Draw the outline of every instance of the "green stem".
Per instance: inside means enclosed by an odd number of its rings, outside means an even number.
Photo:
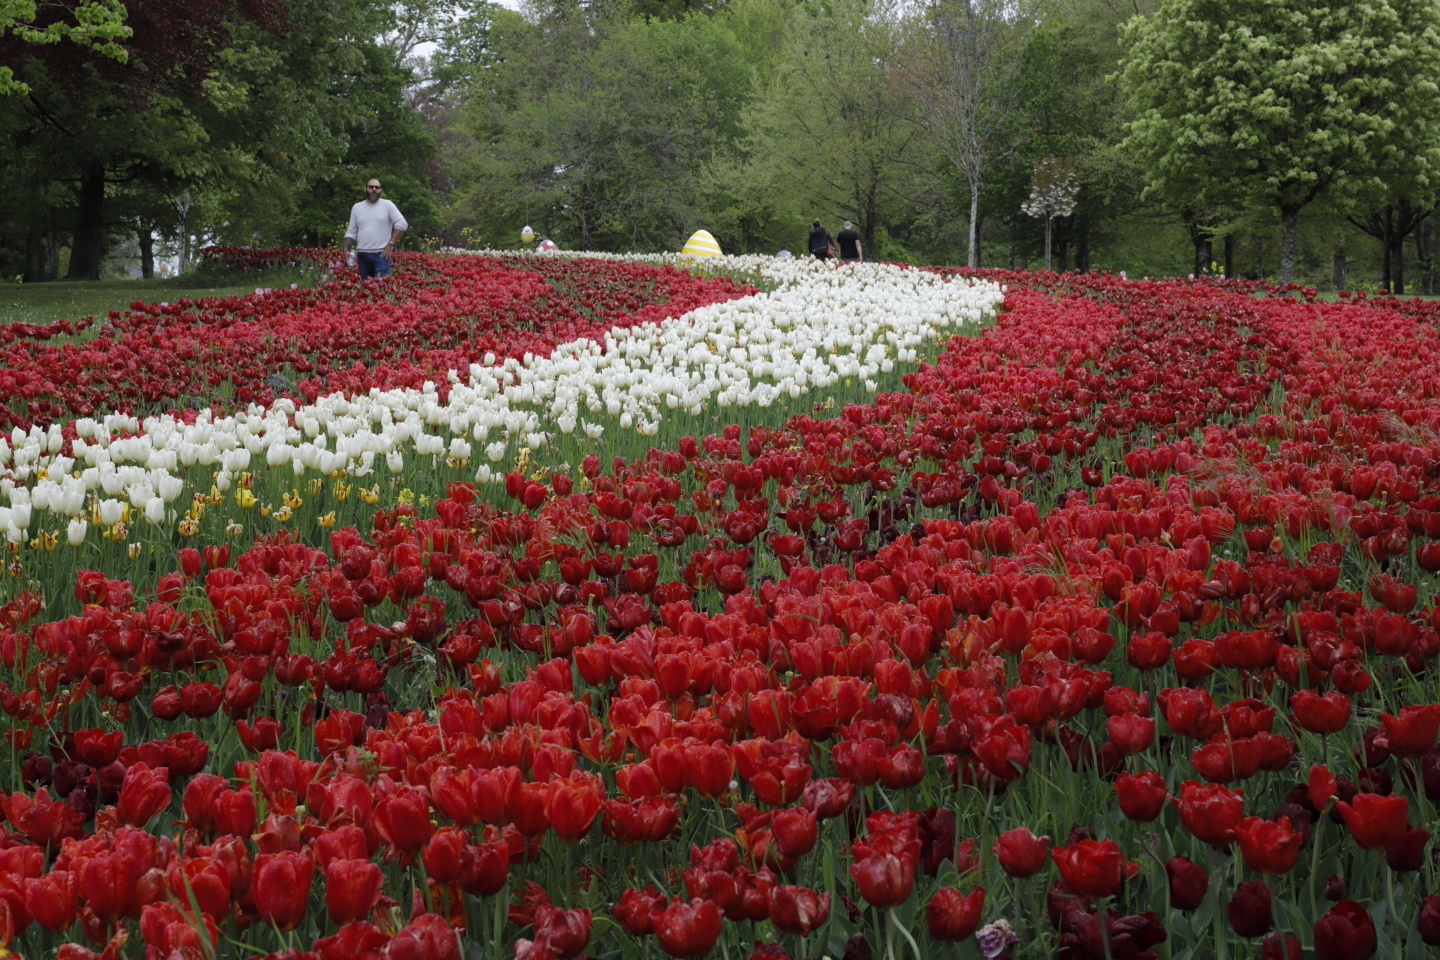
[[[1216,960],[1228,960],[1229,946],[1226,925],[1226,913],[1224,899],[1224,875],[1221,868],[1218,864],[1215,849],[1212,845],[1209,850],[1210,872],[1215,885],[1215,907],[1213,915]]]

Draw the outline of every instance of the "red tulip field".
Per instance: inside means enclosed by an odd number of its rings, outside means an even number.
[[[67,960],[538,960],[663,958],[1188,960],[1421,958],[1440,941],[1440,878],[1431,835],[1440,798],[1440,306],[1252,284],[719,258],[701,272],[674,258],[398,254],[392,281],[364,286],[342,268],[312,288],[146,306],[86,322],[0,328],[0,533],[7,548],[0,600],[0,943],[21,957]],[[214,251],[235,267],[327,260],[325,251]]]

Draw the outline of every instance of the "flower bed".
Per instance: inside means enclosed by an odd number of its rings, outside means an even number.
[[[1429,832],[1440,784],[1436,570],[1440,568],[1440,337],[1430,305],[1203,283],[834,267],[736,259],[724,265],[777,288],[659,318],[640,301],[691,282],[602,259],[454,259],[417,260],[394,304],[345,285],[279,301],[338,330],[431,297],[421,278],[517,272],[511,318],[543,287],[583,301],[538,359],[508,350],[425,384],[387,380],[368,392],[286,397],[236,413],[103,419],[15,435],[6,481],[14,592],[0,612],[1,703],[13,756],[0,861],[0,932],[18,951],[157,956],[407,957],[747,956],[924,958],[951,941],[989,957],[1301,956],[1407,956],[1440,939],[1440,908]],[[95,523],[68,548],[55,522]],[[744,292],[712,278],[695,297]]]

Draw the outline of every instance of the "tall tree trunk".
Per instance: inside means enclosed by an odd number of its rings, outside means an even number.
[[[1381,286],[1384,291],[1391,292],[1393,279],[1392,260],[1394,226],[1393,205],[1387,204],[1384,210],[1381,236],[1382,252]]]
[[[1294,283],[1296,263],[1298,227],[1298,209],[1291,210],[1281,209],[1281,244],[1279,278],[1281,284]]]
[[[139,228],[137,232],[137,237],[141,260],[142,279],[152,279],[154,274],[153,226],[148,222],[142,219],[139,224]]]
[[[1347,262],[1347,252],[1343,236],[1335,247],[1332,258],[1332,282],[1337,292],[1346,288]]]
[[[1391,292],[1396,295],[1403,295],[1405,291],[1404,245],[1406,229],[1414,222],[1411,216],[1412,210],[1408,200],[1402,199],[1399,203],[1396,222],[1390,231],[1389,242],[1390,249],[1389,256],[1391,267]]]
[[[104,226],[105,172],[103,164],[95,163],[86,167],[81,176],[77,199],[78,205],[76,224],[71,245],[71,256],[67,278],[73,280],[99,280],[104,253]]]
[[[967,263],[970,268],[979,268],[980,262],[978,239],[978,201],[980,189],[980,181],[978,177],[969,178],[970,200]]]
[[[1057,267],[1057,272],[1064,273],[1068,271],[1068,237],[1061,237],[1057,243],[1058,248],[1057,257],[1058,262]]]
[[[1053,218],[1047,215],[1045,223],[1045,269],[1048,271],[1052,269],[1052,230]]]
[[[1076,251],[1075,264],[1077,272],[1086,273],[1090,272],[1090,247],[1088,233],[1083,227],[1076,240]]]
[[[1195,243],[1195,257],[1193,273],[1197,278],[1210,273],[1210,266],[1213,260],[1213,240],[1209,232],[1205,231],[1197,236]]]
[[[1234,274],[1234,258],[1236,246],[1236,239],[1233,233],[1225,235],[1223,243],[1223,267],[1225,279],[1233,278]]]
[[[46,279],[46,271],[48,248],[45,227],[39,223],[32,223],[27,230],[26,241],[26,261],[25,282],[40,282]]]
[[[1420,271],[1422,292],[1428,295],[1433,293],[1434,264],[1434,252],[1431,246],[1432,234],[1432,222],[1427,218],[1417,227],[1416,236],[1417,263]]]

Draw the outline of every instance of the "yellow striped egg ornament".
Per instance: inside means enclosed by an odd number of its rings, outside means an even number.
[[[681,251],[682,255],[701,256],[719,256],[722,252],[718,243],[708,231],[702,229],[695,232],[687,241]]]

